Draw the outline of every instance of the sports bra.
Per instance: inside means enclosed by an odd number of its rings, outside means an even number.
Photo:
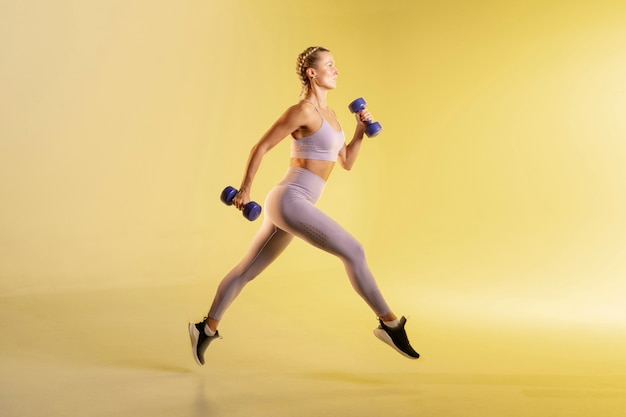
[[[343,131],[336,131],[324,118],[319,110],[315,107],[322,120],[322,126],[315,132],[308,136],[297,139],[292,138],[291,143],[291,158],[296,158],[318,160],[336,162],[337,157],[345,142]]]

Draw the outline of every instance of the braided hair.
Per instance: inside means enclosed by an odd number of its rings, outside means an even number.
[[[300,95],[301,97],[307,95],[311,86],[311,81],[306,74],[306,70],[309,68],[314,68],[318,61],[320,52],[329,52],[329,50],[322,46],[316,46],[305,49],[298,57],[296,64],[296,72],[302,84],[302,89]]]

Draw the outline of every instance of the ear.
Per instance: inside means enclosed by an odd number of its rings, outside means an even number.
[[[314,68],[307,68],[306,73],[309,78],[315,78],[316,74],[316,72]]]

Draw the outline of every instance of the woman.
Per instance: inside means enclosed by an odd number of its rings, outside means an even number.
[[[241,185],[232,203],[240,210],[249,202],[252,183],[264,155],[288,135],[292,136],[290,166],[284,179],[268,193],[265,204],[265,219],[242,261],[221,281],[207,317],[203,322],[188,324],[194,357],[198,364],[204,364],[204,353],[211,342],[220,337],[217,328],[225,311],[247,283],[263,271],[288,245],[295,236],[338,257],[344,262],[348,276],[354,288],[376,314],[380,324],[374,331],[376,336],[406,357],[415,359],[420,356],[410,345],[404,329],[405,318],[398,319],[386,303],[367,264],[362,246],[352,236],[315,206],[337,160],[344,169],[351,169],[359,153],[366,125],[372,118],[366,109],[356,114],[357,126],[352,140],[346,146],[343,133],[334,112],[327,105],[328,91],[335,89],[338,73],[333,56],[327,48],[317,46],[308,48],[298,56],[296,70],[302,84],[302,94],[305,98],[284,113],[252,148]]]

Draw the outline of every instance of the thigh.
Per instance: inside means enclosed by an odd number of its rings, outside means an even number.
[[[249,274],[255,276],[263,270],[280,255],[293,239],[293,235],[277,227],[273,222],[266,218],[263,222],[261,227],[253,239],[244,258],[241,262],[239,266]]]
[[[265,204],[271,209],[267,214],[279,228],[306,241],[319,248],[336,255],[343,256],[355,250],[360,250],[360,245],[352,235],[346,231],[343,227],[317,207],[296,189],[291,189],[287,187],[273,196],[274,200]]]

